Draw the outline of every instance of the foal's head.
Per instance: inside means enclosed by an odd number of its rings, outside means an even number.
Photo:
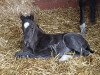
[[[34,17],[32,15],[28,16],[25,16],[21,15],[20,18],[22,22],[22,28],[23,32],[26,32],[24,33],[29,32],[27,31],[35,27],[34,23],[33,20],[34,22]]]

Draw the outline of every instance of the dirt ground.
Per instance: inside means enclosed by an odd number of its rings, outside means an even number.
[[[91,49],[95,51],[95,53],[90,55],[87,57],[77,57],[65,62],[57,62],[57,60],[56,58],[44,59],[28,59],[22,58],[16,59],[14,56],[17,51],[21,50],[22,42],[22,38],[21,21],[19,17],[21,12],[23,15],[27,15],[34,12],[35,20],[43,30],[47,33],[56,33],[71,32],[75,32],[79,33],[79,9],[71,9],[73,8],[65,9],[46,10],[45,11],[41,10],[37,7],[34,7],[32,3],[35,0],[0,0],[0,75],[100,75],[100,26],[100,7],[97,11],[96,9],[96,21],[95,25],[91,25],[89,22],[88,14],[89,15],[88,11],[85,12],[87,13],[86,20],[87,26],[86,39],[89,43],[91,47]]]

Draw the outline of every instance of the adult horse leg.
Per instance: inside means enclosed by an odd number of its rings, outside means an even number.
[[[90,0],[90,20],[92,24],[95,22],[95,0]]]
[[[80,24],[81,34],[83,34],[87,31],[86,30],[85,17],[85,0],[79,0],[80,13]]]

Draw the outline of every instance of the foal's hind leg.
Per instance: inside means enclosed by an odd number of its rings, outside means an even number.
[[[58,53],[59,63],[61,61],[65,61],[69,59],[70,58],[72,58],[72,55],[67,55],[67,52],[68,54],[71,50],[67,47],[66,46],[63,40],[62,42],[60,42],[56,45],[55,45],[51,48],[55,49],[53,50],[56,51],[57,55]]]
[[[76,52],[74,53],[77,55],[81,55],[86,56],[90,54],[91,53],[93,52],[89,50],[91,49],[90,48],[88,42],[81,36],[83,35],[72,33],[68,33],[64,36],[64,40],[67,47]]]
[[[80,22],[81,26],[80,24],[81,34],[85,34],[86,30],[85,19],[85,0],[79,0],[80,13]]]
[[[63,50],[59,53],[61,57],[60,56],[59,62],[63,61],[67,61],[68,59],[72,58],[72,55],[68,55],[67,53],[71,51],[70,49],[66,47],[67,48],[63,48],[65,49]]]

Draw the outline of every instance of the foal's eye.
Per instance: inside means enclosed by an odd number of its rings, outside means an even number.
[[[31,28],[32,32],[34,29],[35,28]]]

